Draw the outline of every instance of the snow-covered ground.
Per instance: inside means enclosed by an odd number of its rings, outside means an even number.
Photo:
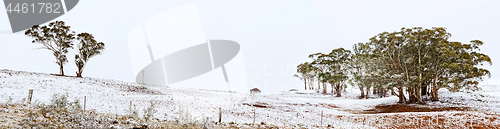
[[[369,128],[359,122],[345,121],[339,121],[341,116],[382,116],[387,117],[388,114],[355,114],[382,104],[397,104],[398,98],[394,96],[372,99],[357,99],[360,90],[350,89],[341,97],[318,94],[313,91],[297,91],[261,94],[245,94],[233,92],[180,88],[158,87],[149,87],[138,84],[111,80],[91,78],[83,78],[56,76],[48,74],[6,70],[0,70],[0,103],[21,101],[27,97],[30,88],[34,89],[33,100],[49,104],[52,95],[56,93],[67,93],[74,99],[79,99],[82,105],[86,96],[86,110],[94,109],[99,112],[124,115],[133,104],[142,116],[142,111],[149,106],[149,102],[153,100],[157,102],[156,108],[157,112],[153,117],[163,120],[173,120],[181,116],[187,116],[191,119],[201,121],[207,118],[211,121],[218,121],[219,113],[219,108],[222,110],[222,122],[246,123],[250,124],[263,122],[279,126],[302,125],[309,127],[313,125],[332,125],[337,127],[350,128],[356,127],[363,128]],[[440,107],[438,106],[469,107],[477,111],[495,113],[500,112],[500,88],[494,87],[483,87],[484,91],[471,93],[453,93],[446,90],[440,90],[440,102],[429,102],[426,106]],[[440,114],[435,112],[427,112],[423,113],[393,113],[399,115]]]
[[[484,85],[481,87],[482,89],[479,93],[483,94],[484,95],[494,96],[500,98],[500,86],[498,85]]]

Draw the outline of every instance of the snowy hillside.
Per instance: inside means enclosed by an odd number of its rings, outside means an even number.
[[[393,96],[373,99],[355,99],[359,92],[355,89],[351,89],[341,97],[318,94],[313,91],[297,91],[263,94],[245,94],[233,92],[180,88],[158,87],[149,87],[138,84],[104,79],[57,76],[49,74],[7,70],[0,70],[0,103],[23,101],[28,95],[28,91],[31,87],[34,91],[33,100],[48,104],[52,95],[58,93],[64,94],[66,93],[74,99],[79,99],[82,105],[86,96],[85,110],[94,110],[98,112],[123,115],[128,113],[128,109],[135,106],[140,112],[148,106],[151,100],[157,102],[155,117],[159,120],[174,120],[180,117],[187,117],[193,121],[201,121],[207,119],[212,122],[218,121],[220,107],[222,111],[222,122],[227,123],[238,123],[244,128],[246,124],[263,123],[285,127],[327,127],[360,128],[395,127],[399,128],[408,127],[414,127],[414,125],[402,126],[383,123],[366,124],[370,119],[387,118],[393,120],[400,118],[426,118],[434,115],[450,117],[456,120],[467,118],[478,120],[482,117],[492,117],[491,122],[500,126],[500,98],[489,95],[498,91],[494,91],[471,93],[454,93],[444,90],[440,90],[440,102],[430,102],[425,105],[414,105],[410,108],[428,109],[432,112],[395,112],[387,113],[377,112],[385,109],[375,109],[381,105],[397,105],[398,98]],[[440,126],[449,127],[454,127],[453,124],[441,123],[439,116]],[[363,122],[355,118],[364,118]]]

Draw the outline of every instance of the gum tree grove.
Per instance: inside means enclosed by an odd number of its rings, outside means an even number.
[[[371,38],[365,43],[359,43],[354,45],[352,51],[341,48],[334,49],[331,53],[326,54],[322,53],[316,53],[308,56],[314,61],[304,63],[299,66],[297,71],[308,71],[308,78],[315,78],[324,85],[327,83],[332,86],[332,94],[334,90],[337,97],[341,96],[341,90],[349,84],[354,87],[358,88],[361,92],[360,98],[368,98],[370,88],[376,93],[384,97],[388,92],[398,97],[400,103],[422,103],[426,100],[438,101],[438,90],[444,88],[455,92],[467,90],[475,91],[479,90],[478,83],[486,77],[490,77],[490,72],[486,69],[479,66],[486,64],[492,65],[490,57],[484,53],[480,53],[479,47],[484,43],[479,40],[473,40],[468,43],[464,43],[453,41],[449,41],[451,34],[446,31],[446,28],[438,27],[434,27],[430,29],[424,29],[420,27],[403,28],[399,31],[393,32],[383,32]],[[323,93],[326,93],[326,86],[323,86]]]

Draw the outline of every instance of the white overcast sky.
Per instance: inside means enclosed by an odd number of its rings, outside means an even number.
[[[340,47],[351,49],[352,45],[359,42],[367,42],[369,38],[383,31],[397,31],[402,27],[446,27],[452,35],[451,41],[469,42],[474,39],[482,40],[485,44],[481,47],[481,51],[489,55],[493,61],[493,65],[485,67],[491,71],[492,76],[486,83],[499,86],[500,72],[500,53],[495,53],[500,45],[500,2],[492,0],[458,1],[433,1],[429,0],[421,1],[379,1],[285,0],[250,0],[244,1],[224,0],[198,1],[163,0],[81,0],[74,9],[62,16],[55,19],[65,21],[75,32],[88,32],[93,34],[97,40],[106,43],[107,51],[102,55],[91,58],[82,76],[120,80],[133,83],[134,77],[128,51],[128,35],[131,29],[146,19],[164,11],[189,3],[196,2],[204,31],[207,39],[221,39],[232,40],[240,43],[246,65],[248,80],[250,88],[257,87],[262,89],[266,92],[272,92],[304,87],[298,78],[293,78],[296,65],[309,60],[306,56],[312,53],[321,52],[327,53],[333,49]],[[0,34],[0,68],[6,69],[52,73],[58,73],[58,67],[52,54],[46,50],[36,50],[40,45],[31,43],[31,39],[21,32],[13,34]],[[75,75],[76,67],[73,62],[74,50],[68,54],[70,61],[65,66],[65,73],[69,75]],[[5,11],[1,9],[0,18],[0,31],[10,31],[10,26]]]

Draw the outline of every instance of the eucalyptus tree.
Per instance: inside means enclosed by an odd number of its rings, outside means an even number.
[[[400,103],[424,103],[422,95],[428,96],[429,90],[431,95],[431,100],[438,101],[438,89],[445,88],[453,92],[467,90],[479,90],[478,83],[486,77],[490,77],[490,72],[486,69],[479,66],[486,64],[491,64],[492,62],[489,56],[480,52],[479,47],[484,43],[479,40],[473,40],[469,43],[465,43],[449,41],[451,34],[446,31],[446,28],[438,27],[434,27],[430,29],[424,29],[420,27],[413,28],[403,28],[399,31],[393,32],[383,32],[369,39],[369,42],[355,44],[352,51],[341,48],[335,49],[328,54],[320,53],[316,53],[308,56],[314,60],[312,62],[299,65],[297,71],[310,78],[313,75],[324,84],[329,83],[337,96],[341,96],[341,90],[345,87],[347,82],[353,86],[357,86],[361,92],[361,97],[368,98],[370,88],[379,89],[390,90],[392,94],[398,96]],[[325,85],[323,91],[326,92]]]
[[[35,25],[31,28],[25,31],[25,35],[32,38],[32,43],[38,43],[44,45],[39,49],[46,49],[52,52],[52,53],[56,59],[55,63],[59,65],[60,75],[64,75],[64,67],[63,69],[64,64],[68,62],[66,55],[68,52],[68,50],[72,48],[73,42],[75,38],[75,32],[70,30],[70,26],[66,26],[64,21],[56,21],[52,22],[45,26]]]
[[[405,102],[406,98],[403,91],[405,88],[409,98],[408,103],[423,103],[422,98],[422,91],[427,92],[427,89],[431,89],[432,100],[438,100],[437,95],[439,89],[445,87],[452,91],[458,91],[463,89],[470,90],[477,90],[478,82],[490,74],[488,70],[477,66],[486,63],[491,63],[491,59],[486,55],[479,52],[479,46],[484,43],[478,40],[474,40],[469,44],[464,44],[460,42],[454,42],[448,41],[451,34],[446,32],[446,28],[441,28],[435,27],[431,29],[423,29],[419,26],[414,28],[402,28],[401,31],[392,33],[384,32],[370,39],[370,45],[374,48],[373,52],[375,56],[383,65],[388,72],[381,80],[394,80],[390,83],[396,85],[385,85],[389,88],[399,97],[399,102]]]
[[[486,69],[478,67],[484,63],[492,63],[488,55],[478,52],[480,51],[479,47],[484,43],[479,40],[473,40],[468,44],[457,42],[449,41],[451,34],[446,31],[446,28],[436,27],[429,29],[423,29],[419,27],[409,29],[405,29],[404,33],[412,36],[405,36],[409,39],[408,43],[414,47],[408,48],[409,51],[413,50],[413,54],[415,58],[413,62],[413,72],[418,78],[413,81],[415,85],[408,88],[414,90],[409,93],[414,93],[418,103],[421,103],[421,93],[422,89],[420,85],[425,87],[432,82],[432,100],[437,101],[438,99],[437,94],[439,89],[444,87],[451,91],[470,90],[478,90],[477,84],[478,86],[479,81],[483,80],[485,76],[490,76],[490,72]]]
[[[78,52],[75,56],[75,63],[78,69],[77,73],[76,71],[77,77],[81,77],[81,76],[86,65],[90,58],[102,54],[105,48],[105,44],[102,42],[97,42],[92,34],[87,33],[85,32],[86,33],[81,33],[77,35],[77,38],[78,42],[76,45]]]
[[[324,73],[328,72],[328,66],[326,64],[322,64],[320,63],[322,59],[318,57],[326,57],[326,54],[320,53],[313,53],[315,54],[310,54],[308,57],[314,60],[310,63],[316,68],[314,69],[315,77],[318,82],[318,86],[319,88],[322,83],[322,87],[319,89],[322,89],[322,93],[327,93],[327,83],[323,81],[322,80],[320,75],[324,74]]]
[[[390,82],[384,86],[390,89],[399,99],[399,103],[406,102],[406,98],[404,94],[404,89],[407,84],[408,86],[408,79],[404,77],[408,75],[404,72],[406,64],[409,60],[405,59],[406,55],[405,54],[405,43],[402,36],[396,32],[391,33],[387,32],[383,32],[371,38],[368,43],[372,49],[373,57],[379,62],[377,62],[384,71],[379,71],[377,75],[380,78]]]
[[[481,67],[484,63],[493,64],[489,56],[485,54],[480,52],[479,46],[483,45],[483,42],[479,40],[472,40],[469,44],[465,44],[458,42],[442,42],[438,44],[438,53],[441,55],[434,61],[439,63],[436,63],[431,69],[434,74],[432,81],[433,82],[431,95],[433,101],[438,101],[438,96],[437,91],[441,88],[446,88],[451,91],[472,90],[472,91],[479,90],[478,83],[486,77],[490,77],[491,75],[487,69],[479,67],[481,64]]]
[[[302,63],[297,66],[297,74],[294,74],[294,77],[297,77],[303,81],[304,83],[305,90],[307,90],[307,84],[309,80],[310,82],[311,74],[311,70],[310,66],[311,67],[310,63],[306,62],[304,63]]]
[[[317,75],[316,74],[317,68],[310,63],[307,64],[307,69],[308,73],[307,74],[306,73],[309,84],[309,90],[314,90],[314,85],[316,78]]]
[[[336,95],[335,96],[340,97],[342,93],[342,91],[346,86],[346,82],[348,78],[348,69],[346,63],[350,60],[351,56],[351,52],[350,50],[346,50],[342,48],[338,48],[333,50],[328,54],[319,54],[317,62],[314,63],[319,64],[326,65],[327,71],[318,75],[320,76],[322,82],[330,83],[332,87],[332,94],[334,90]]]
[[[357,86],[357,87],[360,91],[360,98],[367,98],[368,96],[368,92],[370,88],[371,84],[370,79],[368,79],[367,67],[371,67],[369,65],[370,58],[369,60],[369,46],[363,43],[358,43],[353,46],[353,53],[352,58],[350,62],[348,62],[348,68],[350,72],[351,77],[348,82],[352,87]],[[367,93],[365,97],[365,89]]]
[[[428,29],[423,30],[420,26],[413,28],[402,28],[401,31],[392,33],[384,32],[370,39],[370,42],[375,48],[374,52],[385,65],[387,70],[391,72],[386,74],[384,78],[394,81],[385,86],[391,90],[395,94],[399,97],[399,103],[406,102],[406,98],[404,94],[404,90],[405,88],[409,98],[409,103],[423,103],[421,95],[422,95],[421,91],[429,82],[429,74],[427,66],[429,66],[429,60],[433,59],[435,55],[432,55],[433,50],[432,41],[428,38],[436,32]],[[398,90],[397,94],[394,90]]]

